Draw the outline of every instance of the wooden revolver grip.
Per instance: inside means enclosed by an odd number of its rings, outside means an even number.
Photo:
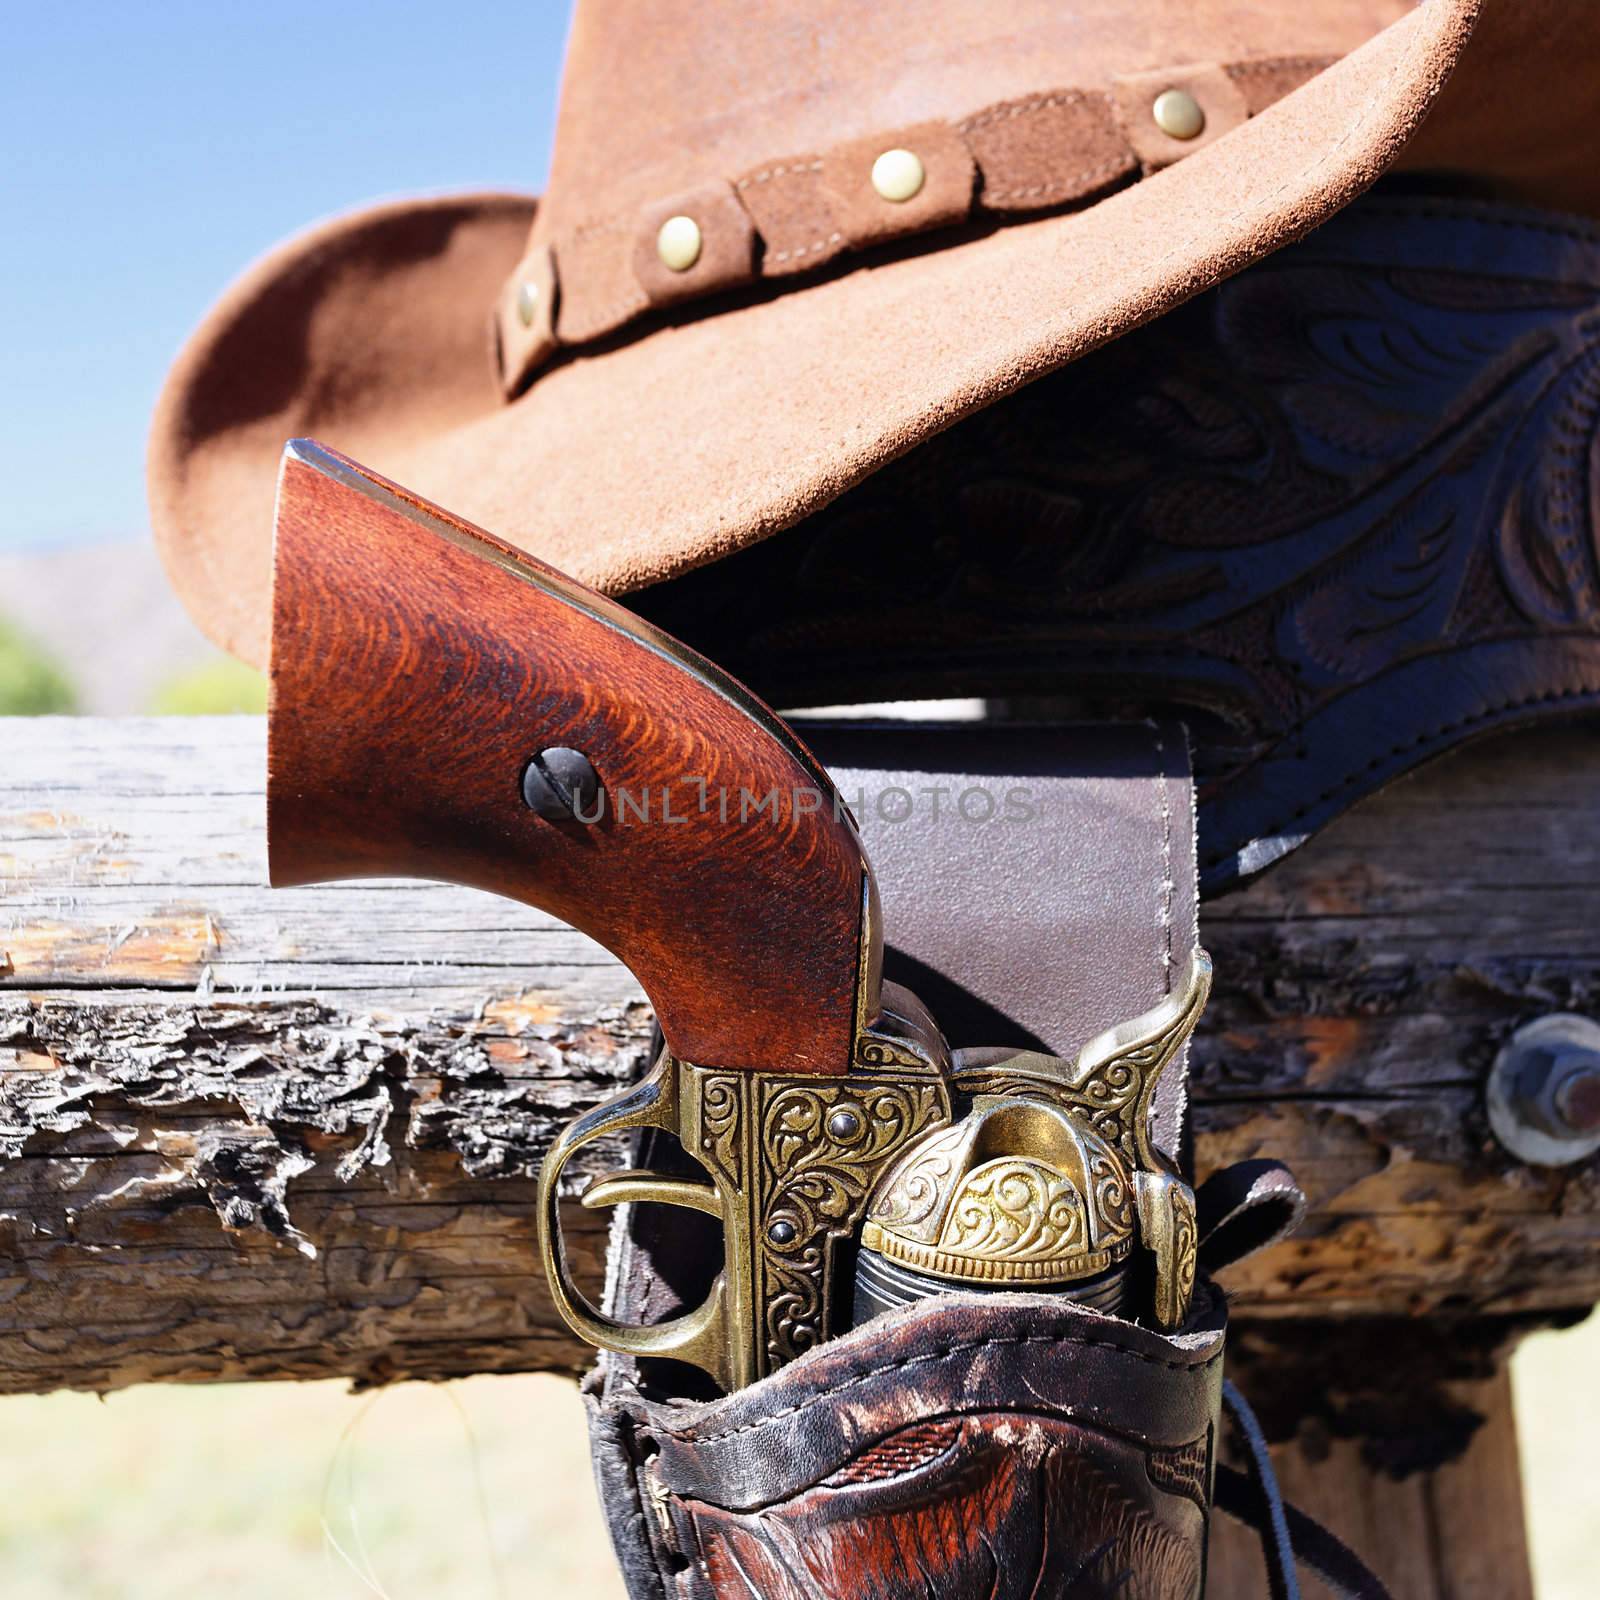
[[[719,669],[602,596],[319,445],[297,440],[286,450],[279,484],[274,569],[268,793],[270,873],[275,885],[378,875],[418,876],[470,885],[539,906],[587,933],[622,960],[646,988],[673,1054],[703,1066],[835,1075],[850,1065],[860,986],[875,987],[876,962],[861,941],[876,939],[870,871],[853,824],[818,762],[769,710]],[[522,800],[522,779],[531,757],[552,746],[581,750],[601,780],[603,813],[596,821],[543,819]],[[877,994],[866,993],[863,1016],[875,1014]]]

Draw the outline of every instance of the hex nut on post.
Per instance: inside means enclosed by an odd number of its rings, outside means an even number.
[[[1542,1166],[1561,1166],[1581,1161],[1600,1150],[1600,1024],[1578,1014],[1560,1013],[1544,1017],[1517,1030],[1498,1055],[1489,1077],[1486,1098],[1491,1127],[1502,1145],[1525,1163]]]
[[[599,818],[600,785],[598,777],[587,757],[575,749],[557,746],[544,749],[535,754],[524,769],[521,787],[524,803],[542,819],[558,822],[575,820],[593,822]]]

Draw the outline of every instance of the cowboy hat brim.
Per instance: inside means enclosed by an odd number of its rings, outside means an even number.
[[[172,580],[198,622],[219,645],[259,664],[266,656],[273,492],[284,439],[312,435],[592,585],[621,594],[713,560],[793,524],[928,436],[1176,305],[1324,221],[1389,168],[1454,64],[1472,22],[1469,0],[1429,0],[1278,103],[1194,155],[1088,207],[866,262],[784,293],[762,293],[558,362],[513,402],[502,397],[488,347],[487,311],[524,249],[535,200],[505,194],[386,204],[322,226],[268,255],[225,295],[181,353],[158,403],[149,453],[154,533]]]

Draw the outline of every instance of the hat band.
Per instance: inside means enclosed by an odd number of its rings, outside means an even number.
[[[556,351],[609,336],[650,313],[758,282],[798,282],[841,255],[981,217],[998,223],[1082,205],[1211,144],[1330,65],[1333,57],[1297,55],[1150,71],[1114,78],[1108,90],[1058,89],[988,106],[954,122],[932,121],[890,130],[818,153],[784,157],[727,180],[712,180],[629,213],[596,219],[531,248],[505,283],[494,309],[495,344],[502,388],[509,399],[521,392]]]

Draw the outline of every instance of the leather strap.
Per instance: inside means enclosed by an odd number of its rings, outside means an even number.
[[[1300,1600],[1296,1564],[1307,1566],[1343,1600],[1391,1600],[1387,1588],[1345,1544],[1314,1519],[1281,1498],[1266,1441],[1251,1408],[1232,1382],[1223,1382],[1223,1405],[1245,1443],[1249,1465],[1245,1472],[1219,1462],[1215,1472],[1214,1505],[1261,1536],[1272,1600]]]
[[[1225,1381],[1223,1389],[1224,1404],[1245,1445],[1248,1465],[1245,1477],[1259,1508],[1259,1528],[1268,1575],[1270,1600],[1300,1600],[1294,1550],[1267,1443],[1254,1415],[1233,1383]]]
[[[1038,730],[988,725],[861,722],[797,724],[852,806],[878,878],[887,945],[885,975],[918,993],[955,1047],[990,1045],[1040,1049],[1070,1058],[1088,1038],[1147,1010],[1166,997],[1198,934],[1192,787],[1185,730],[1173,723],[1085,724]],[[1152,1126],[1156,1144],[1181,1160],[1186,1054],[1160,1084]]]
[[[661,197],[631,214],[592,218],[549,241],[536,239],[497,297],[494,320],[501,385],[509,397],[519,393],[559,348],[580,346],[614,334],[648,314],[762,281],[777,287],[799,282],[843,254],[979,219],[997,223],[1082,204],[1117,186],[1163,168],[1218,139],[1331,64],[1327,57],[1257,57],[1223,65],[1190,63],[1124,76],[1103,87],[1052,89],[984,107],[956,120],[893,128],[825,150],[779,155],[748,172],[713,176],[683,192]],[[873,184],[873,164],[885,151],[910,150],[922,166],[921,186],[904,198],[888,199]],[[664,222],[689,217],[699,231],[698,255],[677,271],[663,262],[656,242]],[[1192,96],[1203,118],[1199,131],[1177,138],[1158,125],[1152,107],[1167,90]]]
[[[1272,1159],[1260,1158],[1241,1162],[1212,1174],[1196,1191],[1196,1210],[1200,1268],[1212,1275],[1294,1231],[1305,1212],[1307,1200],[1287,1167]]]

